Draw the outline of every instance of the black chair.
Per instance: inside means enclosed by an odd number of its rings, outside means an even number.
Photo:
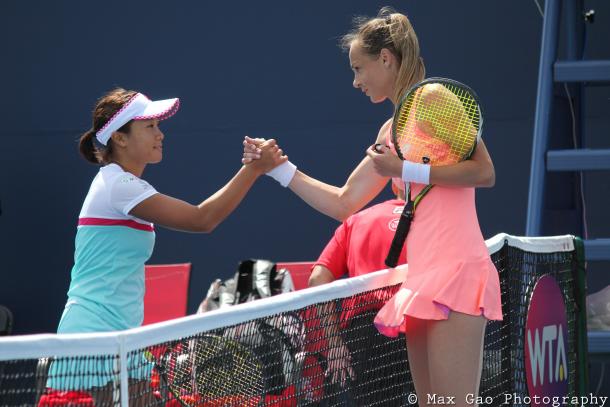
[[[0,305],[0,336],[10,335],[12,331],[13,320],[13,316],[11,312],[7,307]]]
[[[4,336],[9,335],[12,331],[13,317],[11,311],[7,307],[0,305],[0,336]],[[5,362],[0,362],[0,386],[1,386],[4,378]]]

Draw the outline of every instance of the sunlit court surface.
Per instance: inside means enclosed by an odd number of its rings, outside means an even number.
[[[610,152],[610,3],[592,0],[463,1],[313,2],[166,3],[151,1],[89,3],[70,1],[6,4],[0,16],[4,60],[0,175],[0,406],[441,406],[605,406],[610,395],[610,219],[608,215]]]

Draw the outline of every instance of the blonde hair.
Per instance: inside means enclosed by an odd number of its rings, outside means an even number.
[[[420,51],[418,39],[411,23],[407,17],[389,7],[383,7],[375,18],[359,17],[354,18],[352,30],[341,38],[341,46],[344,50],[348,50],[354,41],[358,41],[366,53],[374,57],[378,57],[382,49],[386,48],[395,56],[400,64],[395,86],[394,100],[398,103],[405,92],[416,83],[424,79],[425,75],[425,68],[423,60],[420,55]]]

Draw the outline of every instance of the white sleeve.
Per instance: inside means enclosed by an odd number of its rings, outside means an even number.
[[[127,216],[134,206],[135,206],[144,200],[157,193],[157,191],[147,182],[131,174],[124,174],[116,179],[110,190],[110,205],[117,210]]]

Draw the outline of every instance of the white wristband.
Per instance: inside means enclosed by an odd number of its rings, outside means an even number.
[[[427,164],[414,163],[409,161],[403,161],[402,172],[402,180],[406,182],[413,182],[423,184],[429,184],[430,176],[430,170],[431,166]]]
[[[296,172],[297,168],[294,164],[289,161],[287,161],[282,164],[276,167],[270,171],[265,174],[275,179],[278,182],[284,187],[288,186],[293,178]]]

